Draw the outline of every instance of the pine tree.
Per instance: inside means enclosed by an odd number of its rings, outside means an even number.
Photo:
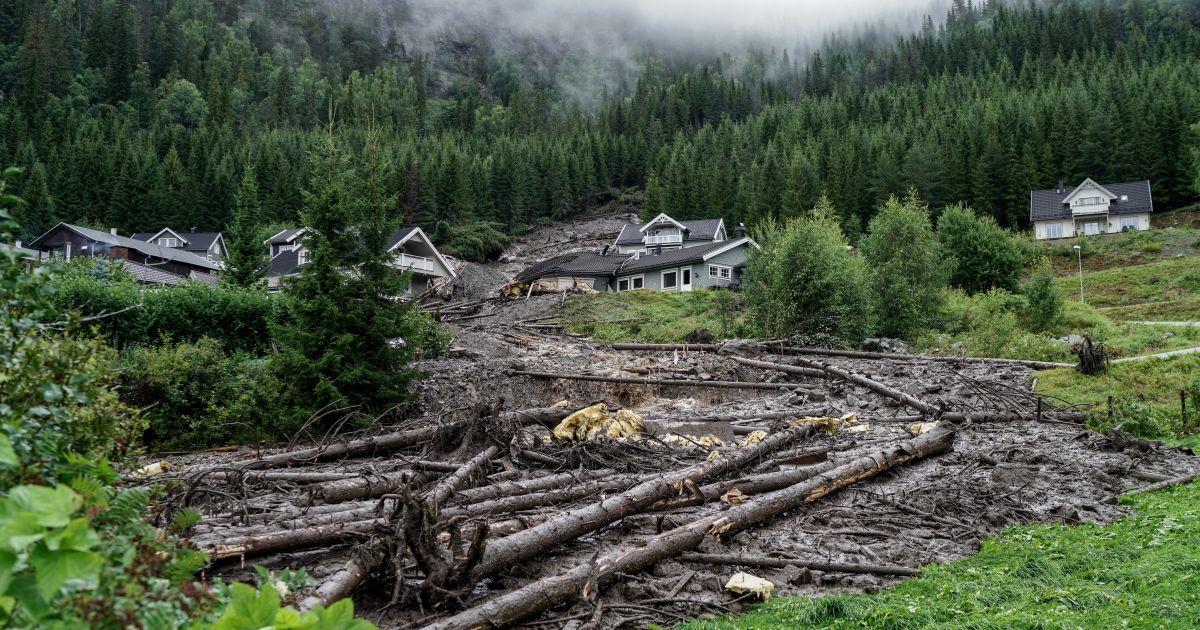
[[[263,221],[256,176],[253,165],[247,165],[235,196],[233,224],[226,234],[228,238],[228,253],[222,278],[237,286],[247,287],[252,286],[261,279],[264,268],[268,261],[268,251],[261,241],[261,228]]]

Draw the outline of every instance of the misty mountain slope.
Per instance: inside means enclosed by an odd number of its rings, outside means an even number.
[[[914,187],[936,207],[962,200],[1010,225],[1021,225],[1028,191],[1066,179],[1152,179],[1160,208],[1190,203],[1192,124],[1198,122],[1198,17],[1193,4],[1166,0],[1121,3],[1094,0],[973,8],[957,1],[943,20],[895,19],[916,31],[892,36],[878,23],[912,10],[866,13],[867,3],[849,3],[841,14],[822,4],[805,4],[812,12],[841,15],[848,34],[831,38],[809,57],[818,40],[768,26],[775,3],[755,2],[740,18],[765,20],[757,32],[732,19],[729,31],[712,31],[733,4],[708,1],[696,6],[693,34],[669,25],[673,4],[599,18],[578,7],[557,23],[546,2],[486,3],[470,19],[446,17],[475,3],[449,3],[437,14],[427,2],[281,2],[277,0],[51,2],[6,3],[0,10],[0,160],[27,168],[18,190],[31,202],[18,217],[29,237],[62,220],[129,232],[168,225],[220,230],[230,225],[234,191],[248,165],[258,174],[262,225],[298,224],[315,170],[308,158],[332,112],[339,142],[360,171],[367,128],[383,137],[387,210],[395,224],[420,224],[451,253],[478,260],[500,253],[503,235],[609,203],[626,189],[645,187],[646,211],[747,221],[799,213],[825,194],[853,233],[885,196]]]

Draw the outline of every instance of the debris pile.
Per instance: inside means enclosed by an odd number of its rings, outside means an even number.
[[[205,517],[187,536],[215,561],[208,573],[247,579],[251,563],[274,568],[305,566],[319,585],[311,592],[291,595],[303,607],[352,595],[381,627],[477,628],[532,622],[544,626],[636,627],[732,612],[766,597],[878,588],[919,572],[922,564],[950,561],[973,553],[982,539],[1016,523],[1104,521],[1121,515],[1115,496],[1195,473],[1195,457],[1116,432],[1100,435],[1081,426],[1082,414],[1034,397],[1023,384],[1031,368],[1009,363],[965,363],[895,356],[867,359],[762,345],[758,357],[671,348],[604,349],[566,336],[553,342],[541,337],[515,370],[511,360],[473,360],[496,380],[467,393],[443,385],[462,376],[457,359],[435,363],[433,382],[445,395],[434,412],[385,431],[296,450],[200,453],[176,459],[140,484],[176,480],[160,518],[165,525],[180,508],[197,507]]]

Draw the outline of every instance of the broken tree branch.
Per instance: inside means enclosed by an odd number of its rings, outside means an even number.
[[[749,556],[717,554],[683,553],[677,559],[682,562],[762,568],[776,568],[797,567],[828,572],[910,576],[919,574],[918,569],[903,566],[838,563],[809,559],[778,558],[761,556]]]
[[[565,374],[516,370],[508,373],[513,376],[523,376],[542,379],[554,379],[641,385],[674,386],[709,388],[748,389],[774,390],[783,389],[793,390],[806,387],[802,383],[774,383],[731,381],[708,381],[684,379],[659,379],[624,377],[612,377],[596,375],[576,374]]]

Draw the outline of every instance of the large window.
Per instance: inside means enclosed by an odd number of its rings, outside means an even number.
[[[1084,224],[1084,235],[1098,235],[1100,232],[1100,228],[1099,223],[1095,222],[1089,222]]]
[[[164,247],[173,248],[178,245],[178,240],[174,238],[170,237],[164,237],[159,239],[158,240],[158,244]]]
[[[709,277],[720,280],[727,280],[731,279],[731,268],[726,266],[716,265],[709,265],[708,272]]]
[[[1062,224],[1057,223],[1046,224],[1045,231],[1046,238],[1062,238]]]
[[[1088,197],[1084,198],[1080,198],[1076,200],[1076,205],[1081,206],[1095,205],[1099,205],[1104,203],[1104,199],[1100,197]]]
[[[1122,231],[1129,230],[1137,230],[1139,222],[1136,217],[1132,218],[1125,217],[1120,219],[1120,227]]]
[[[308,264],[309,260],[309,251],[302,249],[298,253],[298,264],[303,265]]]
[[[675,290],[678,286],[678,274],[677,270],[673,270],[669,271],[662,272],[662,279],[661,288],[664,290]]]

